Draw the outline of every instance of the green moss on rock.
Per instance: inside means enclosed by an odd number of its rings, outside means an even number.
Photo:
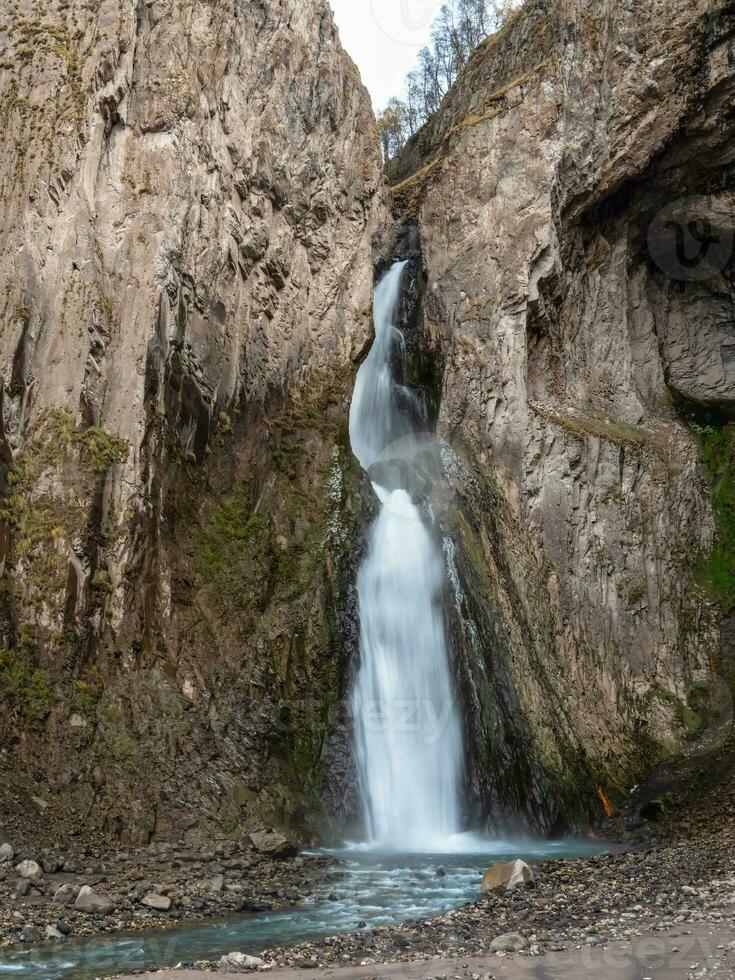
[[[31,661],[28,653],[21,650],[0,649],[0,706],[7,715],[23,726],[37,727],[50,712],[53,702],[52,690],[46,678]]]
[[[728,617],[735,609],[735,424],[732,423],[718,428],[714,426],[700,427],[697,432],[703,471],[711,487],[712,506],[717,528],[716,540],[709,556],[700,562],[696,573],[698,582],[714,600],[718,602],[724,614]]]

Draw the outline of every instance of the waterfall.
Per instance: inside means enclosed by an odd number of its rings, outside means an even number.
[[[375,342],[358,372],[350,413],[350,436],[353,452],[370,475],[381,506],[358,577],[361,661],[351,696],[359,781],[369,845],[414,852],[443,850],[449,838],[460,831],[459,799],[462,756],[460,728],[451,680],[441,603],[445,571],[438,548],[406,486],[394,487],[388,479],[381,483],[397,444],[405,465],[405,442],[411,439],[416,416],[393,372],[403,353],[403,337],[394,324],[405,263],[396,263],[376,286],[374,301]]]

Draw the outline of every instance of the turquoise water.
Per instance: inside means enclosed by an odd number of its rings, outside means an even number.
[[[143,969],[159,969],[183,962],[214,958],[234,950],[257,955],[267,948],[423,917],[461,906],[478,897],[482,873],[490,864],[516,856],[530,861],[587,856],[610,849],[610,845],[577,841],[500,843],[465,837],[452,853],[412,854],[379,853],[358,847],[332,852],[345,863],[335,866],[321,889],[301,904],[275,912],[253,913],[223,921],[181,924],[166,929],[91,938],[35,947],[26,951],[0,951],[0,980],[92,980],[96,977]]]

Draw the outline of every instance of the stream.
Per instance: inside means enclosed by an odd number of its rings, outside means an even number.
[[[153,931],[100,936],[20,950],[0,951],[0,980],[92,980],[97,977],[144,969],[159,969],[180,963],[213,958],[235,950],[257,955],[268,948],[434,915],[460,906],[479,897],[482,874],[489,864],[517,856],[533,861],[589,856],[608,848],[599,842],[577,841],[527,841],[509,842],[485,840],[471,835],[457,835],[454,853],[409,854],[383,853],[359,845],[332,853],[340,859],[321,890],[298,905],[272,912],[254,913],[218,921],[179,924]]]

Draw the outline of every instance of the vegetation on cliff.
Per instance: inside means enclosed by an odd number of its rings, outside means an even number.
[[[703,470],[711,487],[711,501],[717,527],[717,534],[711,554],[701,562],[698,571],[699,579],[708,592],[719,604],[725,616],[729,616],[735,609],[735,424],[729,423],[718,428],[711,426],[699,429],[698,434]]]
[[[474,48],[492,32],[502,25],[518,4],[517,0],[448,0],[441,8],[432,26],[431,44],[420,50],[416,67],[407,75],[404,98],[394,97],[377,117],[378,132],[384,159],[387,163],[401,153],[406,143],[432,116],[439,108],[443,99],[456,80]]]

